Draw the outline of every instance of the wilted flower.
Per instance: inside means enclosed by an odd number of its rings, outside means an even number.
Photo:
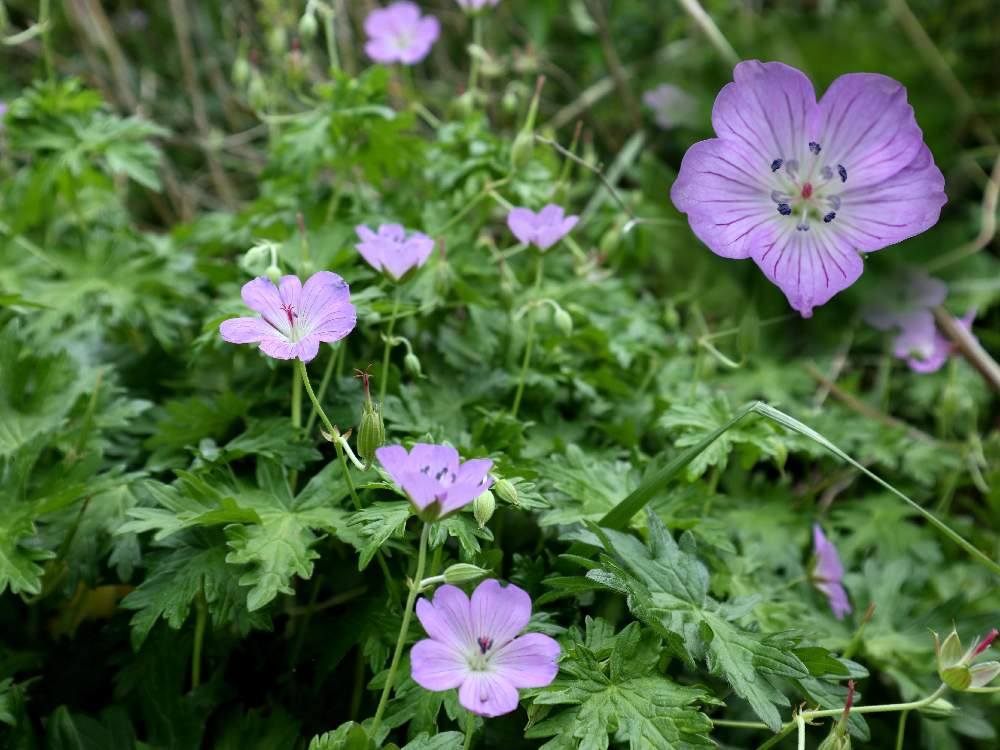
[[[468,11],[477,11],[487,6],[491,6],[495,7],[499,4],[500,0],[456,0],[457,4],[465,10]]]
[[[533,243],[544,251],[551,247],[571,231],[580,218],[574,215],[566,216],[563,208],[554,204],[548,204],[537,213],[522,207],[513,208],[508,214],[507,223],[511,231],[519,241],[526,244]]]
[[[559,645],[553,638],[540,633],[517,634],[528,624],[531,613],[531,599],[526,592],[514,585],[503,587],[492,578],[480,584],[470,598],[459,588],[445,584],[436,591],[431,602],[422,597],[416,604],[416,613],[430,638],[418,641],[411,650],[411,671],[414,681],[429,691],[441,691],[459,688],[459,701],[468,711],[490,717],[515,711],[518,704],[518,689],[544,687],[553,681],[558,672]]]
[[[886,76],[864,73],[847,74],[836,79],[818,103],[811,82],[801,71],[777,62],[744,61],[735,67],[734,80],[720,91],[711,118],[717,137],[694,144],[686,153],[670,195],[676,207],[687,214],[693,231],[715,254],[732,259],[752,258],[804,317],[857,280],[864,269],[860,253],[870,253],[925,231],[936,223],[945,201],[944,179],[922,137],[902,84]]]
[[[1000,673],[1000,662],[994,661],[975,663],[978,658],[992,643],[1000,633],[997,629],[993,628],[981,642],[977,636],[968,650],[963,651],[957,631],[953,630],[944,641],[940,642],[938,634],[934,633],[935,648],[939,675],[944,683],[956,691],[963,691],[970,688],[982,688],[994,680]]]
[[[355,246],[367,262],[377,270],[382,270],[397,280],[413,268],[421,266],[427,261],[434,248],[434,241],[426,235],[419,232],[412,232],[408,236],[404,227],[398,224],[381,224],[376,233],[364,225],[356,226],[356,232],[362,241]]]
[[[664,129],[670,129],[682,125],[689,125],[693,123],[697,108],[697,102],[695,98],[679,87],[673,84],[666,83],[645,92],[643,96],[643,102],[652,110],[656,124]]]
[[[458,510],[471,502],[491,486],[493,480],[487,475],[493,464],[491,459],[470,459],[461,464],[457,451],[449,446],[417,443],[408,454],[402,445],[381,447],[376,452],[376,456],[387,473],[406,493],[415,506],[422,512],[427,511],[434,518],[439,518]]]
[[[365,46],[365,50],[369,57],[379,63],[385,64],[399,62],[408,65],[412,65],[424,59],[439,36],[440,28],[438,20],[432,16],[421,16],[419,7],[414,2],[395,2],[386,8],[371,11],[365,20],[364,27],[368,40]]]
[[[844,571],[837,551],[833,544],[827,540],[819,524],[814,524],[813,531],[815,562],[810,573],[811,579],[816,588],[826,596],[837,620],[852,612],[852,608],[842,582]]]
[[[278,286],[266,277],[258,277],[242,286],[242,297],[247,306],[259,313],[261,317],[241,317],[222,321],[219,331],[223,339],[231,343],[259,343],[261,351],[276,359],[299,359],[306,363],[317,355],[320,342],[334,342],[347,336],[356,325],[356,309],[350,302],[349,287],[339,275],[325,270],[312,275],[303,286],[298,277],[290,275],[282,276]]]

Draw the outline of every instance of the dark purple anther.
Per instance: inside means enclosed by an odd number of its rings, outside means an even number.
[[[771,168],[772,172],[776,172],[781,167],[785,160],[779,158],[772,161]]]
[[[821,150],[821,145],[815,142],[809,142],[808,146],[810,151],[814,154],[818,155]]]
[[[792,209],[788,203],[779,203],[777,207],[779,214],[786,216],[792,214]]]
[[[836,213],[834,212],[830,212],[823,216],[823,221],[826,223],[830,223],[836,217]]]
[[[846,182],[847,176],[847,172],[846,168],[842,165],[838,164],[837,169],[842,182]]]
[[[493,641],[486,636],[477,638],[477,642],[480,648],[482,654],[486,654],[486,652],[493,646]]]

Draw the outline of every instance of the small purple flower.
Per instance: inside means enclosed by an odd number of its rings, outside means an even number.
[[[696,143],[687,151],[670,195],[675,206],[687,215],[694,234],[716,254],[731,259],[751,258],[804,317],[857,280],[863,269],[861,253],[873,252],[923,232],[936,223],[945,200],[944,179],[923,139],[902,84],[886,76],[866,73],[845,74],[834,81],[818,103],[811,82],[801,71],[778,62],[745,61],[735,66],[734,79],[719,92],[711,119],[718,137]]]
[[[933,314],[928,321],[924,316],[916,316],[905,322],[900,331],[893,341],[893,355],[905,360],[910,369],[919,373],[931,373],[940,369],[955,351],[953,343],[940,333],[933,320]],[[971,311],[957,321],[970,332],[975,316],[975,311]]]
[[[325,270],[312,275],[303,286],[298,277],[290,275],[281,277],[278,288],[267,277],[258,277],[243,286],[242,297],[247,306],[259,313],[261,317],[241,317],[222,321],[219,333],[226,342],[241,344],[259,342],[261,351],[271,357],[279,359],[299,359],[307,363],[317,355],[320,342],[331,342],[345,338],[356,326],[356,309],[350,301],[349,287],[339,275]]]
[[[943,303],[947,295],[947,284],[942,280],[932,277],[917,269],[908,268],[902,270],[892,281],[878,290],[877,298],[863,308],[863,315],[866,322],[877,330],[886,331],[894,328],[903,329],[919,324],[933,325],[933,308]]]
[[[653,111],[654,119],[658,126],[664,129],[671,129],[681,125],[689,125],[693,123],[697,108],[697,102],[695,98],[679,87],[673,84],[665,83],[644,93],[643,102]]]
[[[458,5],[465,10],[473,12],[478,11],[489,5],[495,7],[499,4],[500,0],[456,0]]]
[[[815,562],[810,574],[813,583],[827,598],[835,617],[839,620],[853,611],[842,583],[844,571],[837,551],[833,544],[826,539],[821,528],[818,524],[814,524],[813,531]]]
[[[471,502],[491,486],[493,479],[487,475],[494,463],[489,459],[470,459],[461,464],[457,450],[449,446],[417,443],[408,454],[402,445],[380,447],[375,454],[382,466],[392,479],[402,488],[420,512],[429,511],[434,518],[439,518],[458,510]]]
[[[394,279],[398,280],[413,268],[422,266],[428,259],[434,249],[434,241],[424,234],[416,231],[407,236],[406,230],[400,224],[384,224],[379,226],[377,233],[362,224],[355,229],[362,241],[355,246],[367,262],[377,270],[383,270]]]
[[[0,131],[4,130],[4,118],[8,110],[8,106],[5,101],[0,101]]]
[[[411,673],[414,681],[426,689],[435,692],[459,688],[459,701],[468,711],[491,718],[514,711],[518,705],[518,689],[549,686],[558,673],[559,644],[549,636],[539,633],[518,634],[529,622],[532,607],[529,595],[515,585],[502,586],[492,578],[481,583],[469,598],[461,589],[450,585],[441,586],[434,594],[432,602],[422,597],[416,604],[416,614],[430,638],[416,642],[411,651]]]
[[[364,27],[368,40],[365,46],[365,50],[369,57],[379,63],[387,64],[398,62],[408,65],[416,64],[427,56],[440,33],[439,21],[433,16],[421,16],[419,7],[414,2],[395,2],[386,8],[371,11],[365,20]]]
[[[577,215],[566,216],[563,208],[554,204],[548,204],[537,213],[522,207],[513,208],[508,214],[507,223],[511,231],[519,241],[526,244],[533,243],[543,251],[548,249],[569,233],[580,219]]]

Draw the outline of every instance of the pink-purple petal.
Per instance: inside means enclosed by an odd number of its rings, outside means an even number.
[[[527,625],[531,614],[531,599],[527,593],[512,583],[504,587],[495,579],[489,579],[478,585],[471,598],[471,620],[473,631],[477,637],[487,637],[498,645],[511,640]]]
[[[518,694],[516,688],[502,676],[486,672],[470,672],[463,683],[459,690],[459,702],[468,710],[476,714],[487,717],[494,717],[515,711],[518,705]]]
[[[288,323],[286,315],[282,308],[283,303],[277,287],[267,277],[258,277],[246,283],[242,288],[241,295],[245,304],[253,310],[259,313],[273,325],[285,332],[288,328]]]
[[[405,448],[400,445],[387,446],[379,447],[375,452],[376,457],[385,470],[397,483],[401,483],[401,478],[407,469],[409,456]]]
[[[465,681],[469,672],[468,664],[460,653],[436,640],[425,639],[417,642],[413,647],[410,655],[411,675],[415,682],[427,690],[442,691],[458,687]]]
[[[219,328],[221,337],[229,343],[242,344],[259,342],[266,338],[279,337],[275,329],[260,318],[242,317],[223,321]]]
[[[547,686],[553,681],[558,672],[557,660],[560,654],[560,646],[552,637],[539,633],[528,633],[511,641],[498,650],[491,659],[491,664],[496,672],[517,688],[535,688]]]
[[[432,601],[422,597],[416,604],[416,614],[425,630],[430,637],[458,650],[472,650],[476,648],[476,635],[473,631],[470,614],[470,599],[460,588],[447,584],[439,587],[434,593]]]

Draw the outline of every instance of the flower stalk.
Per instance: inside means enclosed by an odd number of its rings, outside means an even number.
[[[536,312],[534,307],[528,311],[528,327],[525,345],[517,387],[511,411],[513,417],[517,416],[523,395],[528,369],[530,365],[534,344],[536,328]],[[536,257],[534,291],[536,295],[540,291],[543,274],[543,256],[540,251]]]
[[[386,333],[384,337],[385,343],[381,372],[382,378],[379,390],[379,407],[382,408],[385,400],[388,383],[388,372],[390,355],[393,344],[393,334],[400,307],[401,297],[401,292],[398,283],[395,288],[393,307],[388,324]]]

